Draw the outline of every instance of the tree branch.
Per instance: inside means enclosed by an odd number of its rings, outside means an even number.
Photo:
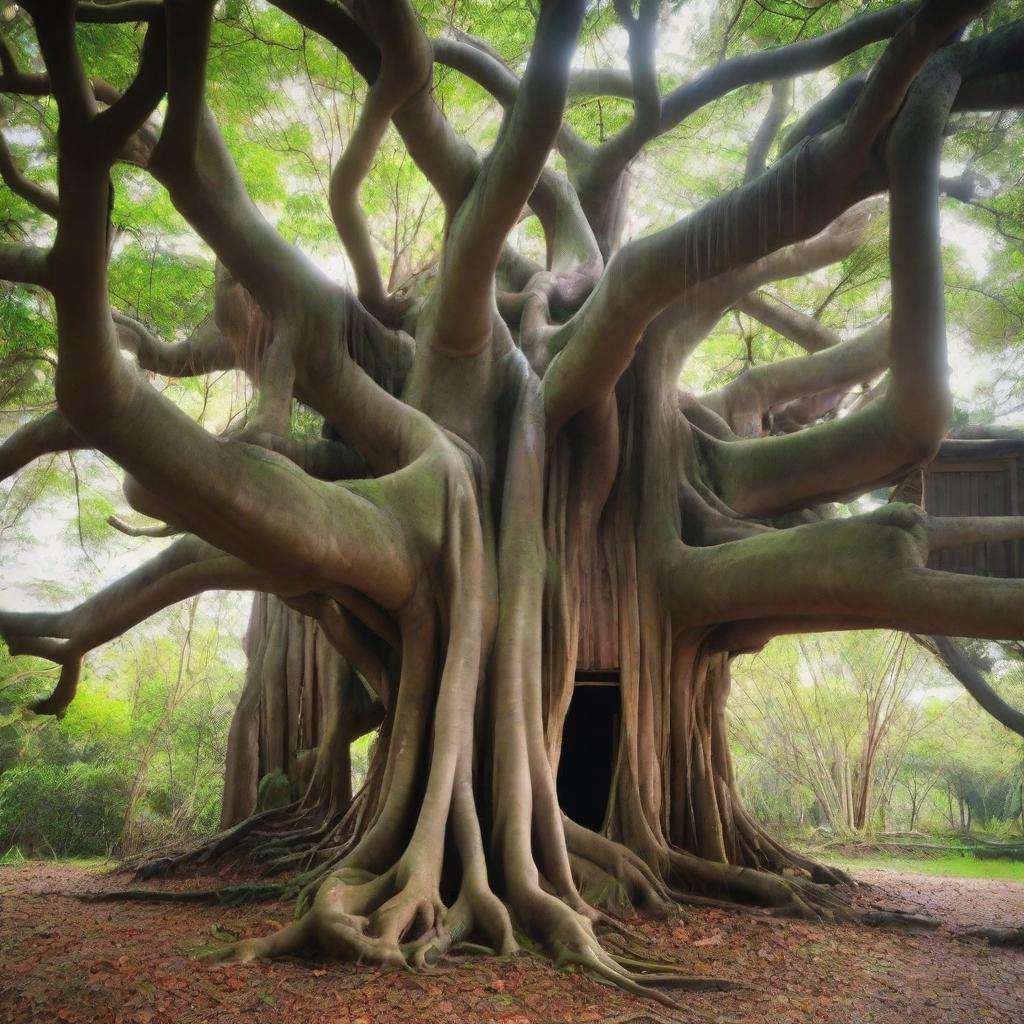
[[[944,666],[964,687],[973,699],[994,718],[1007,728],[1024,737],[1024,713],[1006,703],[987,682],[979,670],[970,662],[961,646],[949,637],[932,635],[925,637],[915,637],[921,645],[932,651]]]
[[[40,247],[0,241],[0,278],[14,283],[35,285],[49,289],[51,282],[49,262],[49,251]]]
[[[44,96],[51,95],[53,91],[49,73],[26,72],[20,69],[7,42],[0,35],[0,92],[29,96]],[[112,104],[120,98],[120,92],[102,79],[92,78],[90,82],[95,98],[103,103]]]
[[[1019,636],[1024,604],[1024,582],[927,570],[929,518],[918,507],[893,503],[867,514],[758,534],[709,548],[689,548],[677,541],[667,543],[662,569],[661,589],[678,629],[723,622],[805,619],[807,632],[816,630],[815,621],[845,620],[844,628],[895,628],[909,631],[999,639]]]
[[[504,121],[495,146],[485,160],[467,198],[451,221],[442,257],[437,318],[434,328],[435,347],[452,354],[469,354],[482,348],[490,341],[494,306],[493,279],[504,241],[534,189],[560,127],[567,88],[570,61],[582,23],[584,8],[583,0],[552,0],[542,5],[533,46],[516,100]]]
[[[118,336],[122,350],[133,353],[142,369],[168,377],[190,377],[239,367],[238,355],[232,343],[220,330],[212,317],[207,319],[185,340],[170,343],[161,341],[144,325],[135,319],[114,311],[111,316],[118,329]]]
[[[395,322],[399,313],[387,296],[364,215],[359,204],[359,190],[395,112],[430,80],[432,65],[430,48],[414,13],[405,0],[388,0],[367,5],[363,13],[380,53],[380,68],[369,89],[355,128],[331,175],[329,195],[332,218],[355,270],[358,298],[373,315],[386,322]]]
[[[547,268],[559,275],[569,275],[574,279],[557,287],[550,297],[554,308],[559,311],[577,308],[579,294],[585,286],[588,291],[605,265],[600,249],[573,187],[565,176],[550,167],[544,167],[529,201],[544,229],[548,251]],[[512,70],[494,54],[471,42],[443,38],[433,41],[434,59],[465,74],[486,89],[509,111],[519,95],[520,82]],[[584,159],[591,148],[563,122],[555,138],[555,148],[572,160]]]
[[[5,139],[0,132],[0,177],[12,191],[42,212],[52,217],[57,217],[59,204],[57,196],[42,186],[30,180],[16,164]]]
[[[755,134],[748,152],[743,181],[749,182],[764,172],[771,147],[792,105],[793,91],[792,78],[772,81],[771,101],[764,117]]]
[[[75,696],[82,658],[87,652],[116,637],[163,608],[197,594],[212,589],[269,590],[273,592],[302,592],[303,586],[273,578],[191,536],[181,538],[148,562],[68,612],[0,612],[0,631],[12,654],[33,654],[55,661],[64,667],[52,696],[33,707],[38,714],[62,714]]]
[[[477,171],[478,163],[472,148],[455,133],[432,97],[429,81],[396,111],[393,120],[413,160],[437,191],[450,215],[466,197]],[[272,0],[275,6],[333,43],[352,63],[354,67],[371,85],[379,72],[381,63],[380,52],[369,34],[361,28],[342,6],[326,0]]]
[[[887,124],[894,118],[918,73],[934,52],[950,40],[951,36],[991,5],[994,0],[929,0],[896,34],[871,72],[845,120],[841,146],[849,155],[869,148]],[[953,107],[953,95],[945,114]]]
[[[654,310],[671,322],[697,316],[704,326],[697,331],[688,323],[685,334],[697,345],[726,309],[749,291],[768,282],[805,273],[848,255],[861,242],[873,205],[866,203],[855,206],[856,193],[845,203],[840,193],[813,193],[810,182],[825,170],[813,165],[813,154],[803,153],[779,162],[762,178],[714,202],[673,227],[631,243],[618,252],[582,309],[551,338],[550,347],[555,356],[544,377],[545,399],[551,436],[584,406],[609,394],[630,362]],[[739,233],[738,224],[760,224],[760,230]],[[769,239],[768,222],[777,233]]]
[[[735,307],[799,346],[810,354],[836,345],[840,340],[839,335],[813,317],[779,300],[773,299],[764,294],[753,292],[738,300]]]
[[[520,80],[512,69],[494,54],[471,43],[446,37],[441,37],[431,41],[434,61],[463,74],[486,90],[506,109],[511,109],[515,103],[520,89]],[[569,159],[585,159],[592,148],[569,126],[562,123],[555,137],[555,148]],[[573,82],[578,73],[571,70],[566,94],[571,94]],[[626,98],[632,98],[632,85],[626,75]]]
[[[970,517],[948,516],[929,516],[927,525],[929,551],[980,543],[991,543],[1024,538],[1024,517],[1004,516]]]
[[[59,410],[55,410],[18,428],[0,444],[0,480],[5,480],[36,459],[47,454],[76,450],[86,446],[78,434]]]
[[[638,150],[659,131],[662,112],[662,102],[656,66],[657,23],[661,5],[659,0],[640,0],[637,16],[632,14],[632,0],[614,0],[615,9],[621,25],[625,28],[628,38],[628,57],[634,105],[633,119],[622,131],[631,135],[631,142]]]
[[[1021,50],[1022,34],[1019,26],[948,48],[932,59],[916,79],[887,138],[887,163],[891,197],[890,259],[892,270],[892,321],[891,374],[885,392],[867,406],[843,418],[795,434],[729,444],[706,439],[703,443],[723,499],[740,513],[763,515],[856,494],[899,477],[931,457],[947,430],[950,403],[945,348],[944,293],[938,221],[939,163],[946,122],[962,81],[980,70],[987,71]],[[829,150],[855,158],[844,142],[844,129],[825,137]],[[791,153],[813,149],[813,139]]]
[[[58,177],[62,209],[52,256],[60,351],[56,382],[58,404],[77,433],[112,457],[173,513],[174,521],[249,564],[277,576],[305,573],[326,585],[357,587],[385,608],[403,603],[410,587],[408,537],[394,515],[367,498],[357,486],[316,481],[286,459],[253,445],[215,439],[149,386],[122,355],[109,306],[106,270],[110,164],[92,146],[87,127],[62,116],[58,132]],[[175,183],[190,182],[196,187],[187,202],[207,203],[215,212],[208,225],[213,236],[231,238],[232,253],[280,307],[308,300],[299,324],[323,339],[322,352],[348,366],[355,347],[351,300],[342,292],[327,287],[253,209],[222,146],[208,159],[209,132],[200,124],[208,1],[195,8],[180,0],[168,6],[169,109],[159,147],[174,164]],[[338,377],[355,399],[349,414],[377,435],[367,445],[383,444],[394,457],[402,420],[392,415],[386,431],[370,413],[369,396],[375,386],[359,371],[340,373],[336,362],[319,382],[336,396]],[[77,62],[70,33],[50,24],[47,61],[63,58]],[[351,536],[338,529],[339,520],[351,525]],[[316,378],[316,367],[304,367]]]
[[[829,66],[859,49],[893,35],[914,13],[918,5],[914,3],[902,3],[886,9],[857,17],[834,31],[813,39],[726,60],[679,87],[662,99],[657,134],[663,134],[706,105],[743,86],[803,74]],[[577,185],[585,208],[589,211],[612,186],[648,139],[638,139],[628,126],[601,145]]]
[[[866,331],[857,337],[804,357],[791,358],[750,368],[724,387],[701,397],[702,403],[723,418],[738,436],[759,436],[762,432],[762,421],[772,410],[794,400],[827,392],[835,395],[825,410],[817,410],[821,416],[853,385],[869,379],[882,372],[887,365],[890,341],[890,324],[886,321]]]
[[[250,199],[204,100],[207,52],[212,0],[193,5],[176,0],[167,7],[167,110],[161,134],[148,163],[149,171],[167,188],[175,206],[216,253],[234,277],[246,287],[269,317],[295,317],[312,289],[330,287],[325,276],[269,224]]]

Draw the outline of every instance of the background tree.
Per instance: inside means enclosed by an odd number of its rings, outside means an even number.
[[[241,672],[231,659],[231,644],[223,632],[233,616],[221,596],[191,599],[185,606],[160,613],[143,634],[138,631],[105,649],[88,670],[79,696],[62,719],[24,715],[24,703],[53,686],[53,679],[38,670],[3,673],[0,689],[0,855],[29,856],[135,855],[143,849],[180,843],[183,837],[203,838],[218,823],[227,725],[236,702]]]
[[[722,60],[677,83],[661,82],[655,57],[663,11],[653,0],[586,11],[582,0],[551,0],[506,16],[505,53],[465,36],[432,41],[409,4],[278,0],[271,10],[228,2],[215,32],[213,0],[129,0],[113,3],[38,2],[12,10],[0,86],[39,114],[28,148],[57,160],[51,173],[7,161],[4,179],[35,211],[0,249],[0,274],[18,286],[16,304],[50,293],[56,320],[55,412],[28,422],[3,444],[6,474],[49,452],[96,447],[125,470],[128,500],[181,536],[144,565],[67,613],[10,611],[0,615],[10,651],[52,659],[61,677],[38,713],[61,713],[74,697],[84,654],[163,607],[207,589],[263,590],[312,620],[379,701],[385,718],[365,787],[342,814],[332,814],[326,781],[309,793],[281,839],[319,857],[308,912],[277,936],[238,945],[238,956],[271,955],[316,942],[330,952],[385,963],[425,963],[460,942],[508,952],[521,936],[630,989],[645,990],[644,965],[604,949],[593,928],[607,920],[579,892],[617,892],[652,910],[678,896],[756,899],[788,913],[850,915],[825,885],[841,876],[772,841],[739,802],[724,728],[730,657],[781,633],[876,627],[993,638],[1019,637],[1024,589],[1017,581],[956,577],[926,569],[928,553],[942,546],[1022,535],[1021,521],[936,520],[907,505],[836,517],[823,507],[894,481],[932,456],[950,418],[939,194],[970,191],[941,173],[946,137],[979,130],[981,115],[1020,106],[1022,29],[1013,2],[895,4],[852,18],[846,4],[762,18],[744,5],[716,28]],[[264,166],[236,166],[224,101],[239,63],[230,33],[247,35],[260,53],[300,47],[314,82],[365,94],[327,182],[328,213],[353,269],[354,292],[297,247],[288,220],[275,229],[260,208]],[[744,88],[829,68],[836,86],[787,115],[788,88],[779,86],[738,174],[723,191],[717,177],[689,215],[631,221],[628,185],[635,160],[689,124],[717,129],[717,102]],[[218,258],[212,314],[171,342],[118,305],[121,201],[169,201]],[[613,788],[599,833],[560,815],[554,778],[576,665],[618,669],[623,710]],[[845,339],[755,290],[847,258],[863,238],[880,193],[889,196],[887,315]],[[363,206],[366,178],[390,125],[434,194],[408,247],[435,241],[436,262],[389,291]],[[750,310],[809,354],[744,373],[702,400],[678,385],[686,361],[731,308]],[[146,376],[190,377],[231,367],[248,374],[258,395],[245,424],[217,438],[180,411]],[[434,63],[449,65],[493,94],[505,113],[458,132],[434,83]],[[578,40],[607,41],[615,18],[628,53],[628,74],[571,70]],[[564,112],[571,94],[628,96],[606,123],[603,100]],[[324,421],[320,438],[292,430],[295,399]],[[527,206],[541,228],[543,252],[518,225]],[[306,157],[306,115],[294,112],[296,159]],[[885,370],[885,381],[846,402],[847,391]],[[299,221],[311,210],[298,196],[288,212]],[[267,76],[288,99],[288,76]]]
[[[733,732],[743,750],[767,770],[777,770],[790,785],[810,791],[816,804],[818,822],[838,833],[857,833],[884,825],[884,816],[908,749],[925,724],[919,697],[936,671],[930,658],[911,644],[906,634],[850,634],[828,644],[817,637],[792,641],[733,674],[739,684],[739,699],[733,699]]]
[[[823,828],[842,841],[871,843],[889,833],[923,830],[940,834],[968,830],[968,826],[997,835],[1019,829],[1020,738],[997,722],[951,679],[942,666],[904,634],[847,634],[777,639],[757,655],[733,662],[734,693],[730,704],[730,734],[734,742],[740,788],[747,806],[780,831],[808,838],[811,828]],[[1015,706],[1021,703],[1019,664],[990,644],[974,644],[968,650],[985,665],[992,688]],[[864,824],[855,825],[865,754],[875,750]]]

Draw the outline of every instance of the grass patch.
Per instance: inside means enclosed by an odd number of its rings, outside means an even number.
[[[117,866],[117,862],[107,857],[29,857],[24,855],[19,848],[15,846],[5,851],[0,852],[0,867],[6,867],[30,864],[56,864],[75,867],[80,870],[98,872],[112,869]]]
[[[882,869],[906,873],[914,873],[948,877],[960,877],[1010,880],[1024,884],[1024,862],[998,858],[977,858],[970,854],[948,853],[930,856],[890,855],[873,850],[861,855],[848,850],[836,851],[816,849],[807,851],[809,855],[828,864],[833,864],[854,872],[860,869]]]

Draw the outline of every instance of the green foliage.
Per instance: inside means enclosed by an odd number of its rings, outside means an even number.
[[[158,843],[211,833],[218,825],[227,730],[242,680],[234,643],[222,630],[238,628],[237,606],[221,595],[166,613],[107,648],[86,671],[76,699],[62,719],[38,718],[25,710],[30,703],[49,692],[55,681],[44,662],[0,654],[0,851],[15,847],[30,855],[85,856],[135,852]]]
[[[849,633],[817,638],[777,639],[760,655],[735,661],[730,721],[739,781],[746,803],[760,817],[790,832],[821,826],[834,833],[852,832],[855,826],[843,813],[843,787],[855,790],[875,706],[884,724],[870,780],[874,794],[863,832],[897,830],[951,833],[980,830],[993,835],[1021,835],[1024,786],[1024,742],[985,713],[938,664],[921,652],[906,652],[900,665],[891,665],[885,634]],[[1017,645],[1005,650],[979,642],[973,654],[989,656],[991,682],[1010,704],[1024,705],[1024,675]],[[883,703],[871,702],[882,682]]]
[[[12,768],[0,775],[0,848],[15,847],[27,855],[47,855],[57,857],[109,854],[120,835],[123,809],[128,789],[124,766],[75,762],[64,766],[42,763],[27,764]]]
[[[287,805],[291,800],[291,784],[287,775],[279,768],[261,777],[257,789],[257,810],[262,811],[281,808]]]
[[[1003,879],[1024,884],[1024,862],[1004,859],[980,859],[969,855],[951,854],[915,857],[882,855],[875,853],[853,856],[848,853],[836,854],[814,848],[814,856],[823,861],[854,870],[876,868],[894,871],[953,877]]]

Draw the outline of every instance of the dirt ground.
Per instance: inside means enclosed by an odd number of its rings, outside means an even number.
[[[92,1024],[315,1024],[665,1024],[670,1021],[775,1022],[938,1024],[942,1022],[1024,1024],[1024,953],[953,938],[953,929],[982,924],[1020,924],[1024,918],[1024,884],[861,870],[857,902],[921,910],[950,922],[937,932],[907,932],[857,926],[826,926],[705,910],[691,912],[686,920],[632,922],[647,935],[652,952],[695,973],[736,979],[746,987],[732,991],[680,995],[687,1009],[676,1012],[606,986],[577,971],[560,971],[524,954],[505,961],[473,959],[426,974],[384,971],[333,962],[288,960],[244,965],[197,963],[196,955],[232,938],[259,935],[289,919],[289,907],[279,904],[229,908],[177,903],[84,902],[73,894],[125,886],[127,879],[66,865],[36,863],[0,869],[0,1022],[88,1022]],[[194,879],[176,885],[208,887],[210,880]]]

